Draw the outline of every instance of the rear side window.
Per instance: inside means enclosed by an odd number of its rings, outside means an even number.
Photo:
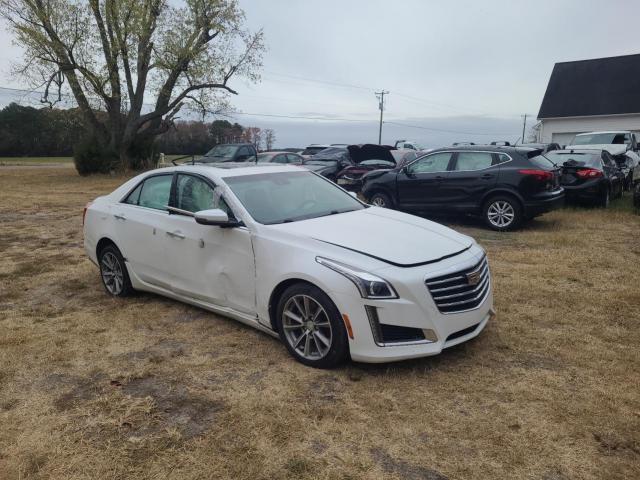
[[[493,154],[486,152],[458,152],[457,160],[453,170],[460,171],[472,171],[485,169],[492,166],[493,162]]]
[[[161,175],[151,177],[145,180],[142,185],[138,201],[138,205],[144,207],[160,210],[166,210],[169,200],[173,175]]]
[[[125,199],[123,202],[124,203],[132,205],[138,205],[139,198],[143,183],[140,183]]]
[[[497,160],[495,163],[495,165],[505,163],[511,160],[511,159],[508,155],[500,153],[496,155]]]
[[[303,159],[299,156],[295,154],[287,154],[288,163],[301,163]]]
[[[275,156],[272,161],[272,162],[279,163],[287,163],[286,157],[284,154],[280,154],[280,155]]]
[[[407,167],[408,172],[413,174],[442,172],[446,171],[451,158],[451,152],[444,152],[440,153],[436,153],[419,159]]]

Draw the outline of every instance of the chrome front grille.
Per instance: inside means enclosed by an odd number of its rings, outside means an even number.
[[[487,260],[485,255],[478,264],[463,270],[446,275],[427,279],[425,281],[427,287],[431,295],[440,312],[446,314],[463,312],[477,308],[484,300],[489,292],[490,284],[490,274]]]

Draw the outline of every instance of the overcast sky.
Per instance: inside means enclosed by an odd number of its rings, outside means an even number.
[[[337,119],[332,121],[291,119],[239,114],[236,118],[241,124],[275,128],[279,146],[301,146],[311,143],[350,143],[377,142],[379,112],[374,90],[389,90],[384,119],[395,124],[384,125],[383,142],[390,143],[399,138],[411,138],[433,147],[457,141],[514,140],[521,134],[523,113],[530,114],[529,126],[534,123],[554,62],[638,53],[638,28],[640,21],[640,2],[629,0],[586,1],[582,0],[438,1],[416,0],[241,0],[250,29],[263,28],[268,51],[265,55],[262,81],[255,86],[238,81],[233,85],[241,94],[232,101],[235,107],[244,113]],[[6,30],[0,31],[0,69],[4,86],[21,86],[8,76],[9,62],[19,54]]]

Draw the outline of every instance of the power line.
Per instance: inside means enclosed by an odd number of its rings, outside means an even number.
[[[503,135],[507,136],[509,135],[513,135],[513,133],[496,132],[494,133],[479,133],[460,131],[452,130],[438,129],[420,126],[404,124],[402,123],[386,121],[384,123],[403,127],[420,129],[438,132],[445,133],[452,133],[470,135],[477,135],[498,136]]]
[[[350,84],[332,81],[314,79],[306,77],[284,74],[268,71],[264,72],[272,75],[299,80],[315,83],[340,87],[344,88],[361,89],[359,90],[375,91],[375,89],[359,85]]]
[[[293,119],[315,120],[326,121],[341,121],[350,122],[367,123],[371,123],[371,120],[366,120],[352,119],[337,117],[333,117],[329,118],[325,117],[303,116],[287,115],[270,114],[258,113],[235,112],[231,112],[225,115],[231,117],[237,115],[256,116],[267,117],[271,117]]]

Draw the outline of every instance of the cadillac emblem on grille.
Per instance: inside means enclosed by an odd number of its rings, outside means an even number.
[[[480,271],[476,271],[471,273],[466,274],[467,282],[470,286],[477,286],[481,279],[481,273]]]

